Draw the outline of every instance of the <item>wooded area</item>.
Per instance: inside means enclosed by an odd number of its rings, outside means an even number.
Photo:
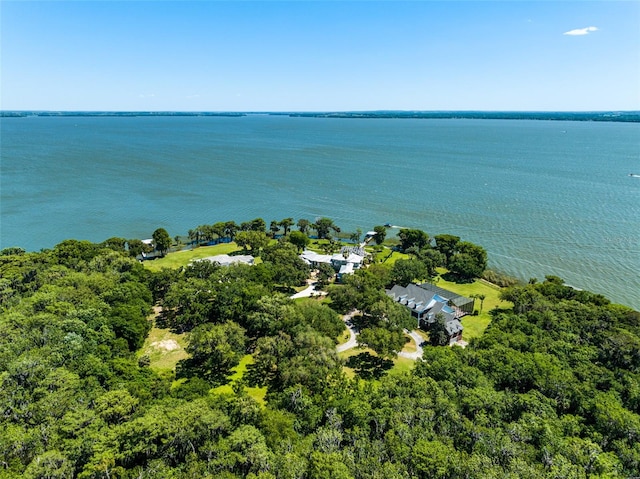
[[[636,476],[640,468],[640,313],[593,293],[575,290],[554,277],[506,288],[500,294],[515,307],[493,310],[491,325],[465,348],[424,345],[424,355],[409,372],[376,375],[376,379],[346,376],[335,342],[345,327],[339,315],[356,307],[362,314],[355,318],[363,341],[383,359],[393,356],[404,345],[403,328],[413,327],[407,311],[383,293],[389,282],[429,278],[441,265],[457,265],[459,277],[486,267],[486,253],[471,243],[460,244],[459,238],[440,234],[440,250],[419,234],[408,232],[400,240],[413,257],[388,265],[379,262],[352,274],[343,285],[330,285],[328,301],[293,301],[285,293],[308,277],[309,267],[298,258],[298,247],[284,240],[261,246],[260,264],[222,267],[205,261],[181,268],[148,271],[115,241],[96,244],[70,239],[47,251],[31,254],[15,248],[0,253],[0,478],[309,478],[622,478]],[[163,308],[157,323],[188,335],[187,359],[179,362],[174,375],[156,371],[139,351],[151,327],[148,317],[155,303]],[[248,353],[254,360],[230,394],[212,393],[214,387],[227,383],[231,369]],[[250,398],[244,386],[267,387],[265,403]]]

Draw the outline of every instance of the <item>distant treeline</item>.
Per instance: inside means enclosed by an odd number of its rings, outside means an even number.
[[[382,111],[340,112],[173,112],[169,111],[151,112],[86,111],[0,111],[0,117],[29,117],[34,116],[57,117],[77,117],[81,116],[96,117],[145,117],[168,116],[203,116],[226,117],[240,117],[256,114],[278,116],[328,118],[363,118],[436,119],[490,119],[523,120],[585,121],[630,122],[640,122],[640,111],[610,111],[588,112],[563,112],[491,111]]]
[[[335,112],[313,113],[291,113],[289,116],[333,118],[388,118],[411,119],[494,119],[517,120],[544,120],[567,121],[598,121],[621,122],[640,122],[640,112],[636,111],[584,112],[534,112],[518,111],[508,112],[486,111],[366,111],[362,112]]]

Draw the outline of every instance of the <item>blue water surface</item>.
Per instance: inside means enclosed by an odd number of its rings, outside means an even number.
[[[640,308],[640,179],[628,175],[640,171],[640,123],[619,123],[528,120],[295,118],[285,116],[253,115],[239,117],[42,117],[8,118],[1,119],[1,247],[20,246],[30,251],[50,247],[67,238],[101,241],[109,237],[148,238],[156,227],[165,227],[173,237],[201,224],[230,220],[240,223],[258,217],[270,220],[329,217],[345,231],[366,230],[383,223],[422,229],[432,235],[449,232],[487,248],[491,267],[525,279],[553,274],[578,287],[600,292],[616,301]]]

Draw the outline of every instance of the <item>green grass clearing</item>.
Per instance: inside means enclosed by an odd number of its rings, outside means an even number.
[[[242,250],[235,242],[230,243],[223,243],[211,246],[203,246],[192,249],[168,253],[165,257],[153,260],[147,261],[143,263],[146,268],[152,271],[159,271],[163,268],[175,269],[183,266],[187,266],[191,261],[211,256],[236,252]]]
[[[501,288],[484,280],[477,280],[471,283],[454,283],[439,277],[436,283],[437,286],[467,297],[474,295],[482,294],[486,297],[482,303],[482,310],[477,316],[469,315],[462,318],[461,322],[464,328],[463,337],[465,341],[481,336],[491,321],[490,311],[496,308],[511,308],[513,305],[509,302],[500,300],[499,296]],[[480,311],[480,299],[475,299],[475,309]],[[437,271],[441,274],[447,271],[439,267]]]
[[[408,353],[413,353],[417,351],[417,346],[415,342],[412,337],[406,334],[405,333],[405,337],[407,340],[404,347],[401,351]]]
[[[410,255],[398,252],[385,247],[381,252],[374,253],[374,263],[383,263],[385,266],[392,267],[397,260],[404,259],[409,259]]]
[[[243,357],[238,365],[230,370],[234,372],[228,377],[229,381],[227,384],[216,387],[209,391],[213,394],[234,394],[233,388],[235,383],[241,380],[246,372],[248,366],[254,362],[253,356],[248,354]],[[265,397],[267,392],[267,387],[251,387],[245,386],[244,389],[248,396],[252,398],[263,406],[266,405]]]
[[[415,361],[411,359],[396,356],[392,361],[394,366],[386,372],[391,375],[398,374],[402,374],[409,371],[413,368]],[[374,357],[378,357],[377,353],[371,349],[367,348],[362,348],[356,347],[343,352],[338,353],[338,356],[346,362],[352,357],[364,353],[368,353]],[[343,369],[348,378],[352,379],[357,375],[354,369],[344,365]],[[412,341],[414,345],[416,344]]]
[[[167,329],[161,329],[154,326],[152,328],[141,349],[138,353],[139,356],[147,355],[150,360],[150,367],[155,370],[162,371],[175,371],[176,364],[182,359],[186,359],[189,356],[185,350],[186,342],[186,334],[176,334]]]
[[[349,330],[345,325],[345,328],[341,335],[337,337],[337,344],[340,345],[346,343],[350,338],[350,334]]]

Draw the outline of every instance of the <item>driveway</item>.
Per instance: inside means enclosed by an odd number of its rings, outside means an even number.
[[[356,337],[357,333],[351,321],[352,317],[358,313],[358,311],[353,311],[343,316],[343,320],[348,328],[350,334],[350,338],[347,342],[337,346],[337,351],[342,352],[354,348],[358,345]]]
[[[423,349],[421,345],[425,341],[415,330],[410,332],[406,330],[405,331],[415,342],[417,348],[415,352],[406,352],[402,351],[398,353],[398,356],[410,359],[415,360],[422,358],[423,354]]]
[[[317,296],[326,295],[327,293],[323,291],[316,291],[316,287],[317,283],[312,281],[307,288],[289,297],[292,299],[307,297],[312,297]]]

